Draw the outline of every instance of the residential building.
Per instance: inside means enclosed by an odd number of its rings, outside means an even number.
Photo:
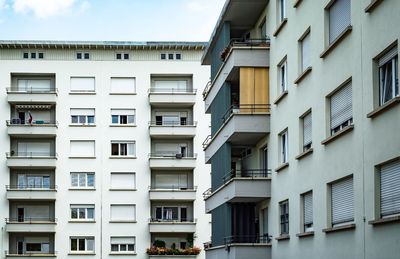
[[[200,42],[80,42],[0,41],[0,83],[3,87],[0,100],[1,118],[5,122],[1,128],[1,150],[4,155],[0,159],[1,172],[0,181],[7,187],[0,190],[0,216],[6,219],[1,225],[0,258],[24,258],[31,255],[37,258],[124,258],[132,256],[139,258],[154,258],[146,250],[155,244],[178,249],[187,249],[193,246],[199,247],[210,237],[210,217],[205,214],[202,193],[197,190],[209,189],[209,179],[202,174],[210,169],[205,163],[201,147],[202,140],[209,134],[210,115],[205,115],[201,93],[196,92],[209,80],[209,67],[201,66],[200,62],[205,44]],[[197,255],[186,255],[181,258],[204,258],[204,251]]]
[[[296,257],[305,258],[378,258],[393,259],[399,256],[400,228],[400,151],[400,109],[398,52],[399,32],[393,25],[400,23],[399,16],[395,14],[400,8],[400,2],[381,0],[269,0],[227,0],[202,59],[203,65],[211,65],[211,82],[204,88],[205,112],[211,114],[212,127],[211,136],[204,141],[206,161],[212,168],[212,186],[205,194],[206,211],[212,215],[212,241],[206,244],[206,258],[268,258],[279,259]],[[273,169],[264,176],[246,175],[224,182],[224,175],[241,165],[248,169]],[[267,110],[243,110],[243,104],[258,105],[271,104]]]

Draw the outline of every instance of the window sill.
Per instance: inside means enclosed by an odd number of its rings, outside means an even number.
[[[108,158],[113,159],[135,159],[138,157],[134,156],[111,156]]]
[[[326,145],[340,137],[354,130],[354,124],[347,126],[340,131],[329,137],[321,142],[322,145]]]
[[[109,191],[137,191],[137,189],[136,188],[132,189],[122,189],[110,188]]]
[[[70,127],[96,127],[96,124],[69,124]]]
[[[109,255],[112,256],[116,255],[119,256],[134,256],[138,254],[135,252],[129,252],[131,253],[127,252],[110,252]]]
[[[287,23],[288,19],[286,18],[284,18],[282,22],[279,24],[277,28],[273,34],[274,38],[275,36],[276,38],[279,33]]]
[[[299,160],[313,153],[313,148],[311,148],[303,152],[294,158],[297,160]]]
[[[302,1],[303,0],[295,0],[294,4],[293,5],[294,8],[297,8],[299,6]]]
[[[364,11],[367,13],[372,13],[372,12],[379,4],[383,2],[383,0],[372,0],[370,4],[366,7]]]
[[[287,95],[288,95],[288,90],[285,90],[285,91],[281,93],[273,103],[276,105]]]
[[[400,96],[398,96],[387,102],[381,106],[378,107],[371,112],[367,114],[367,118],[371,118],[371,119],[377,116],[383,112],[390,109],[391,108],[395,106],[400,103]]]
[[[275,173],[276,171],[277,173],[286,168],[290,165],[289,164],[287,161],[286,163],[284,163],[275,169]]]
[[[352,30],[352,26],[350,25],[349,25],[326,49],[320,54],[320,58],[325,58],[335,47],[339,45],[339,43],[343,41],[346,37],[348,35],[349,35]]]
[[[109,223],[137,223],[137,221],[135,220],[110,220]]]
[[[67,190],[74,191],[94,191],[97,189],[95,188],[70,188]]]
[[[137,93],[132,93],[126,92],[128,93],[109,93],[109,95],[137,95]]]
[[[334,227],[328,228],[322,230],[323,232],[328,234],[329,233],[342,231],[351,230],[355,229],[356,225],[356,224],[352,223],[354,224],[349,224],[341,226]]]
[[[138,125],[134,124],[111,124],[108,126],[113,127],[135,127]]]
[[[290,239],[290,235],[288,234],[282,234],[284,235],[279,235],[281,236],[274,238],[278,241],[289,240]]]
[[[400,215],[396,215],[398,216],[392,216],[369,221],[368,223],[375,226],[375,225],[379,225],[392,223],[396,223],[400,222]]]
[[[310,66],[306,68],[298,77],[294,82],[295,85],[296,83],[296,85],[300,83],[304,78],[306,78],[307,75],[310,74],[311,70],[312,72],[312,67]]]
[[[69,92],[70,95],[96,95],[96,92],[80,92],[76,91],[78,92]]]
[[[70,220],[67,222],[72,223],[96,223],[96,221],[94,220]]]
[[[314,231],[307,231],[309,232],[304,232],[296,234],[296,235],[298,238],[309,237],[314,236]]]
[[[70,159],[96,159],[96,156],[87,156],[89,157],[81,156],[69,156]]]
[[[97,254],[93,252],[69,252],[68,255],[89,255],[93,256]]]

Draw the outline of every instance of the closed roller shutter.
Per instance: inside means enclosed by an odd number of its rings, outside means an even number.
[[[381,168],[380,180],[381,198],[380,197],[381,203],[381,215],[382,217],[396,214],[400,214],[400,160],[384,165]]]
[[[306,37],[303,38],[302,43],[302,71],[305,71],[310,65],[310,33],[308,33]]]
[[[49,91],[51,88],[51,80],[47,79],[20,79],[22,80],[18,80],[18,90],[23,90],[42,91]]]
[[[353,178],[347,178],[347,179],[334,183],[331,185],[332,219],[332,226],[339,224],[354,221],[354,199],[353,182]]]
[[[133,173],[111,173],[111,188],[114,189],[134,189],[136,188],[135,181],[135,174]]]
[[[95,155],[95,141],[71,141],[70,144],[70,155],[73,157],[94,157]]]
[[[329,9],[329,43],[331,44],[346,28],[347,27],[351,25],[351,0],[336,0]]]
[[[114,93],[135,93],[135,78],[111,78],[111,92]]]
[[[312,192],[308,192],[310,193],[304,194],[303,198],[304,206],[304,219],[305,231],[309,230],[312,228],[313,220],[313,202],[312,197],[313,199]]]
[[[111,220],[118,221],[134,221],[135,219],[135,205],[111,205]]]
[[[154,83],[154,88],[158,91],[170,92],[171,91],[183,91],[187,89],[188,82],[186,81],[188,80],[155,80]]]
[[[82,92],[94,92],[95,90],[95,78],[93,77],[71,77],[70,82],[71,91]]]
[[[342,88],[331,97],[331,129],[335,129],[337,127],[341,125],[345,122],[353,118],[352,111],[352,88],[350,83]]]
[[[312,120],[311,113],[308,113],[303,119],[303,145],[305,146],[312,143]]]
[[[95,109],[83,109],[75,108],[71,108],[70,111],[71,115],[74,116],[80,116],[78,115],[85,116],[83,115],[88,116],[94,116],[95,114]]]

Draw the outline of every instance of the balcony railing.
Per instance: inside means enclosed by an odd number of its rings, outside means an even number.
[[[261,236],[257,235],[237,235],[224,237],[224,244],[227,245],[237,243],[270,243],[272,238],[270,235],[266,234]]]
[[[22,152],[10,151],[12,152],[7,152],[6,155],[7,158],[57,158],[57,153],[51,152]]]
[[[197,125],[197,121],[149,121],[149,126],[165,126],[172,127],[189,126],[195,126]]]
[[[5,219],[6,223],[26,223],[30,224],[35,223],[56,223],[57,221],[57,219],[56,218],[48,217],[19,217],[15,218],[7,218]]]
[[[208,94],[210,89],[211,89],[212,83],[210,80],[206,85],[202,93],[203,99],[204,100],[205,100]]]
[[[22,93],[37,94],[41,94],[46,93],[44,94],[51,93],[57,93],[59,89],[55,88],[28,88],[30,87],[23,88],[19,88],[11,87],[6,89],[7,91],[7,93]]]
[[[226,61],[232,48],[235,47],[269,47],[270,45],[270,40],[269,38],[259,39],[252,39],[236,38],[232,38],[228,46],[223,49],[220,54],[220,58],[224,63]]]
[[[197,89],[185,88],[150,88],[149,91],[149,93],[153,93],[170,94],[195,94],[197,91]]]
[[[222,122],[224,123],[234,114],[246,114],[269,113],[270,111],[270,104],[242,104],[238,105],[233,105],[229,107],[229,108],[222,117]]]
[[[271,169],[251,169],[235,170],[233,169],[230,171],[222,177],[223,182],[225,183],[234,178],[239,177],[255,179],[258,178],[266,178],[271,176]]]
[[[23,120],[15,118],[16,119],[8,120],[6,122],[7,126],[57,126],[58,124],[58,122],[54,120],[33,120],[30,124],[27,120]]]
[[[196,223],[197,221],[197,219],[193,218],[187,218],[173,219],[151,218],[150,217],[149,222],[154,223],[181,223],[179,222],[186,223]]]
[[[58,252],[54,251],[40,251],[30,252],[26,251],[8,250],[10,251],[5,251],[5,256],[14,257],[20,256],[27,257],[38,257],[43,256],[47,257],[56,256]]]
[[[157,191],[158,190],[167,190],[176,191],[197,190],[197,186],[191,186],[173,185],[163,185],[162,187],[154,185],[150,185],[152,186],[149,186],[149,190]]]
[[[212,140],[212,136],[210,135],[209,134],[203,142],[202,145],[203,149],[206,149],[211,142]]]
[[[157,152],[153,152],[149,154],[149,157],[152,158],[174,158],[178,159],[187,158],[196,158],[198,154],[190,152],[182,153],[181,153],[174,151],[161,151]]]
[[[16,185],[6,185],[6,190],[9,191],[14,191],[32,190],[57,190],[57,185],[53,185],[37,184],[20,184]]]
[[[202,195],[203,195],[203,199],[206,199],[212,195],[212,190],[213,189],[209,188],[208,189],[204,191]]]

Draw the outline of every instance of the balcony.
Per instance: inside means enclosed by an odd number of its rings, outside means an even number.
[[[184,154],[175,152],[174,150],[170,152],[157,152],[149,154],[149,164],[151,169],[195,169],[196,165],[197,154],[193,153],[186,153]]]
[[[163,89],[157,88],[150,88],[148,93],[149,95],[149,100],[150,104],[154,105],[177,106],[181,105],[185,106],[190,105],[194,105],[196,101],[196,94],[197,90],[188,88],[161,88]]]
[[[209,259],[229,259],[252,258],[272,259],[271,250],[271,237],[267,235],[264,236],[230,236],[224,238],[224,245],[220,246],[213,247],[211,242],[205,244],[206,258]]]
[[[241,39],[232,39],[230,43],[222,52],[220,57],[223,61],[223,63],[214,79],[211,83],[211,85],[206,86],[205,90],[203,93],[203,98],[205,102],[205,108],[207,112],[209,112],[210,106],[219,91],[225,82],[233,80],[237,75],[241,67],[261,68],[265,68],[269,67],[269,48],[270,44],[268,39],[249,39],[245,40]]]
[[[7,99],[9,103],[41,103],[52,104],[56,103],[57,99],[58,91],[56,88],[52,89],[46,88],[18,88],[10,87],[12,88],[7,88]]]
[[[227,173],[222,179],[224,184],[215,190],[204,193],[206,212],[208,213],[223,204],[229,202],[240,202],[244,203],[249,202],[258,202],[271,197],[271,174],[270,170],[262,169],[247,169],[245,170],[233,170]]]
[[[183,187],[171,185],[171,186],[161,188],[153,186],[149,186],[149,192],[150,200],[155,201],[165,200],[186,201],[193,201],[196,199],[196,195],[197,187],[190,186],[186,187]]]
[[[6,218],[6,231],[15,233],[17,232],[21,233],[28,232],[47,233],[51,233],[55,232],[56,220],[55,218]]]
[[[197,255],[149,255],[149,259],[193,259],[197,258]]]
[[[31,137],[32,135],[41,136],[55,136],[57,131],[58,121],[37,120],[30,122],[32,123],[23,122],[19,119],[6,120],[8,134],[11,136],[27,137]]]
[[[52,152],[6,152],[7,162],[7,166],[10,168],[33,168],[31,167],[40,168],[56,168],[57,154]]]
[[[194,137],[196,134],[196,130],[197,122],[193,121],[188,121],[184,123],[182,123],[179,121],[164,122],[160,121],[150,121],[149,124],[150,136],[153,137],[165,138],[188,137]]]
[[[6,196],[8,200],[55,200],[56,198],[56,192],[57,186],[42,186],[22,185],[7,185],[6,188],[7,191]]]
[[[205,157],[206,163],[210,163],[211,158],[220,148],[224,143],[229,142],[233,145],[254,145],[258,142],[270,132],[270,104],[250,104],[246,105],[233,105],[227,110],[222,119],[222,125],[211,139],[210,135],[203,143],[203,145],[205,152]]]
[[[12,250],[8,251],[5,251],[5,258],[9,259],[21,259],[32,258],[32,257],[36,259],[46,259],[52,257],[57,257],[57,252],[55,251],[32,253],[34,252],[27,252]]]
[[[173,220],[159,219],[151,218],[149,224],[149,229],[150,233],[192,233],[196,232],[196,219],[189,219]]]

